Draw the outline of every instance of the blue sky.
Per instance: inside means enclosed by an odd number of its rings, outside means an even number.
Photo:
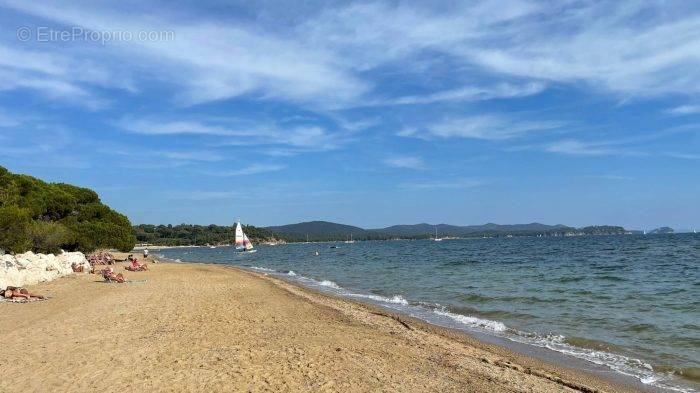
[[[558,1],[386,2],[258,2],[148,2],[38,2],[0,0],[0,165],[48,180],[77,184],[97,190],[105,202],[128,215],[134,223],[230,223],[237,218],[259,226],[319,219],[370,227],[419,222],[462,224],[537,222],[574,225],[617,224],[634,229],[665,225],[689,229],[700,225],[700,4],[684,1]]]

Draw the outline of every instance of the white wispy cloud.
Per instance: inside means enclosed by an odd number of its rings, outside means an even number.
[[[217,142],[217,146],[239,146],[243,145],[256,146],[279,146],[269,149],[269,151],[284,151],[288,154],[277,154],[280,155],[293,155],[305,152],[332,150],[345,143],[346,136],[336,133],[332,133],[322,127],[313,125],[284,127],[273,123],[256,124],[252,121],[240,121],[232,127],[229,120],[223,119],[206,119],[210,121],[186,120],[171,120],[167,118],[138,118],[128,117],[120,120],[115,123],[117,127],[129,132],[146,135],[195,135],[221,137],[231,137]]]
[[[507,83],[503,83],[487,87],[474,87],[470,86],[421,95],[416,95],[406,96],[385,100],[376,101],[371,105],[394,105],[427,104],[448,101],[476,101],[506,98],[514,98],[530,96],[541,92],[545,90],[546,84],[538,82],[533,82],[522,85],[516,85]]]
[[[553,121],[520,121],[504,116],[493,114],[489,115],[483,115],[448,118],[428,125],[423,128],[405,128],[396,135],[408,137],[431,138],[466,138],[490,140],[504,140],[519,137],[531,132],[538,132],[554,130],[562,127],[565,123]]]
[[[124,157],[139,158],[135,162],[130,159],[118,161],[120,165],[134,167],[141,165],[148,166],[156,168],[172,166],[181,166],[189,163],[200,162],[208,163],[224,161],[226,157],[217,152],[209,150],[176,150],[154,149],[135,149],[131,147],[111,144],[104,144],[99,150],[109,154],[116,154]]]
[[[125,118],[120,120],[117,124],[120,128],[134,133],[146,135],[169,135],[192,134],[224,136],[243,136],[256,135],[266,132],[259,130],[241,130],[233,129],[217,125],[209,125],[198,121],[180,120],[169,121],[161,119],[141,119]]]
[[[162,83],[166,79],[182,104],[189,105],[247,95],[254,98],[290,101],[328,108],[355,106],[367,100],[378,82],[369,71],[383,68],[399,70],[408,76],[443,71],[450,64],[456,80],[464,80],[475,71],[496,82],[490,86],[472,87],[468,82],[450,89],[427,90],[423,95],[388,97],[387,102],[410,104],[528,96],[544,90],[549,82],[566,83],[624,95],[697,94],[700,90],[700,14],[680,1],[675,7],[650,2],[631,2],[551,3],[520,0],[487,0],[432,8],[426,4],[396,4],[380,1],[323,7],[307,13],[305,18],[289,18],[282,24],[221,23],[217,16],[200,14],[197,19],[187,21],[164,9],[144,17],[96,2],[75,3],[62,1],[44,4],[15,0],[2,0],[3,6],[62,25],[74,25],[97,31],[174,31],[174,40],[120,42],[103,45],[75,45],[68,56],[47,45],[24,50],[5,46],[0,66],[5,72],[21,70],[18,85],[46,85],[46,90],[65,95],[95,94],[86,85],[137,91],[140,80]],[[251,9],[251,13],[263,16],[276,10]],[[438,53],[431,62],[421,61],[428,53]],[[159,72],[142,72],[145,68]]]
[[[606,142],[589,142],[570,139],[566,140],[561,140],[549,143],[544,146],[544,151],[555,153],[575,155],[590,155],[594,156],[603,155],[619,154],[623,152],[619,149],[610,148]]]
[[[674,115],[681,115],[700,114],[700,105],[683,105],[676,107],[667,109],[665,112]]]
[[[672,152],[668,152],[663,154],[663,155],[668,157],[681,159],[690,160],[700,160],[700,154],[688,153]]]
[[[342,128],[351,131],[359,131],[374,127],[381,124],[381,120],[377,117],[361,118],[355,118],[351,119],[340,117],[335,117],[334,119],[337,124]]]
[[[206,172],[207,175],[223,177],[228,177],[245,176],[270,172],[280,171],[281,170],[286,169],[286,165],[262,164],[252,164],[239,169],[216,171],[212,171]]]
[[[424,169],[425,165],[422,158],[417,156],[395,156],[393,157],[389,157],[382,160],[383,163],[389,166],[397,168],[413,169],[416,170],[420,169]]]
[[[96,3],[77,4],[61,2],[39,6],[30,3],[7,0],[3,4],[16,10],[65,25],[73,25],[94,31],[113,31],[130,32],[135,36],[141,31],[174,31],[175,35],[173,40],[135,40],[130,42],[108,43],[102,48],[97,44],[81,52],[90,60],[119,57],[116,63],[93,62],[101,69],[114,74],[121,69],[154,81],[166,79],[177,87],[177,101],[185,105],[191,105],[249,94],[270,98],[332,106],[353,100],[367,89],[367,83],[336,64],[337,58],[323,49],[309,46],[289,34],[276,34],[242,24],[222,24],[212,17],[186,22],[160,9],[159,16],[141,17]],[[138,71],[145,68],[158,70],[158,76]],[[85,64],[78,64],[75,73],[84,68]]]

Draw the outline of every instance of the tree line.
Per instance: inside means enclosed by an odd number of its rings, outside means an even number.
[[[107,248],[128,251],[132,249],[136,241],[128,218],[103,204],[94,190],[61,183],[47,183],[31,176],[11,173],[5,168],[0,166],[0,248],[7,252],[18,253],[30,250],[42,253],[55,253],[61,250],[90,252],[99,248]]]
[[[172,246],[233,244],[235,237],[235,225],[230,226],[181,224],[177,225],[163,225],[141,224],[133,227],[134,235],[139,243],[146,243],[155,245]],[[273,233],[263,228],[247,225],[243,225],[243,229],[246,234],[252,241],[257,243],[274,239]]]

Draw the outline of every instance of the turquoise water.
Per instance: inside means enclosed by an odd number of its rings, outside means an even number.
[[[368,301],[442,325],[501,337],[516,342],[549,349],[610,368],[620,373],[633,376],[648,385],[663,389],[693,391],[700,376],[700,234],[597,236],[565,238],[504,238],[447,240],[438,242],[428,240],[343,243],[320,243],[259,246],[256,254],[235,254],[231,247],[170,249],[157,252],[171,259],[224,263],[252,268],[345,296]]]

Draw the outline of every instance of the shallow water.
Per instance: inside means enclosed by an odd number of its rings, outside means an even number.
[[[321,287],[341,295],[373,302],[442,325],[487,333],[518,342],[550,349],[605,366],[654,386],[672,390],[691,391],[698,386],[700,363],[700,234],[596,236],[567,238],[501,238],[449,240],[438,242],[427,240],[342,243],[320,243],[259,246],[255,254],[236,254],[231,247],[168,249],[158,252],[171,259],[224,263],[264,270],[307,285]]]

